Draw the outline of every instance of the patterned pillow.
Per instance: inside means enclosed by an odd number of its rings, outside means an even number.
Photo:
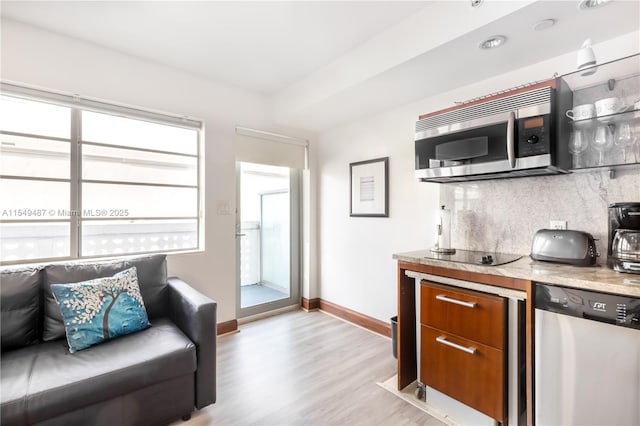
[[[60,309],[63,318],[69,350],[73,353],[113,338],[145,329],[150,326],[138,284],[136,267],[132,267],[109,277],[99,278],[83,282],[66,284],[52,284],[51,289]]]

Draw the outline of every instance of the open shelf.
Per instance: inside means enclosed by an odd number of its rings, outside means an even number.
[[[563,101],[564,109],[557,111],[559,126],[558,143],[565,143],[570,149],[577,133],[579,133],[586,147],[583,152],[572,154],[572,170],[586,170],[605,167],[614,170],[621,166],[640,164],[640,54],[592,67],[593,74],[582,70],[559,77],[558,95]],[[626,106],[625,110],[617,113],[579,120],[573,120],[566,116],[567,110],[579,105],[592,104],[607,98],[617,98],[621,105]],[[602,153],[596,149],[598,145],[595,140],[611,139]]]

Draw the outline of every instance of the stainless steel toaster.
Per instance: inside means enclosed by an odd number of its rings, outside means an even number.
[[[536,232],[532,242],[531,257],[535,260],[569,264],[579,266],[588,266],[595,265],[596,259],[599,255],[596,248],[595,240],[591,234],[582,231],[570,230],[541,229]]]

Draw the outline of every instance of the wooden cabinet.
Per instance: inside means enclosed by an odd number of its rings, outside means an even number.
[[[421,323],[450,332],[459,336],[488,345],[500,350],[504,349],[505,339],[505,315],[506,303],[504,298],[479,292],[423,281],[421,292],[421,306],[426,308],[421,310]]]
[[[479,292],[423,281],[420,296],[420,319],[421,325],[420,358],[420,378],[421,382],[501,422],[505,420],[506,414],[506,322],[507,302],[504,298]]]
[[[506,376],[509,384],[505,385],[508,410],[508,419],[506,413],[504,423],[517,424],[526,409],[526,426],[535,426],[534,409],[526,407],[534,407],[534,394],[533,390],[534,372],[533,354],[534,350],[534,293],[531,281],[504,275],[494,275],[492,267],[487,267],[485,272],[477,272],[439,266],[442,262],[435,261],[433,265],[423,257],[422,250],[393,256],[398,259],[398,332],[397,336],[398,362],[398,375],[397,390],[403,390],[418,378],[424,384],[423,371],[428,371],[428,365],[416,355],[421,343],[418,339],[416,323],[420,323],[420,312],[415,311],[420,299],[420,292],[416,290],[416,285],[423,287],[416,279],[418,275],[442,277],[469,282],[482,286],[486,285],[492,288],[522,294],[522,305],[518,308],[518,341],[512,341],[513,333],[509,332],[507,341],[509,350],[504,350],[503,358],[509,359],[509,367],[514,363],[516,367],[507,370]],[[511,295],[502,295],[508,298],[507,303],[509,312],[507,323],[509,331],[513,326]],[[512,369],[519,372],[519,378],[514,381]],[[461,287],[445,287],[456,292]],[[514,355],[515,345],[518,355]],[[418,367],[422,368],[419,377]]]

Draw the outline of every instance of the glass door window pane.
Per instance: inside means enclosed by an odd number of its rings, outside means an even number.
[[[0,260],[9,262],[14,261],[34,259],[49,259],[66,257],[70,256],[70,224],[67,222],[40,222],[36,223],[0,223],[0,256]]]
[[[240,163],[240,181],[239,268],[240,302],[241,316],[250,315],[276,308],[278,303],[285,307],[291,295],[291,219],[290,172],[289,168],[245,163]]]
[[[196,218],[198,214],[198,188],[160,187],[136,185],[87,183],[85,182],[82,189],[83,217],[106,218],[130,217],[135,218],[156,218],[164,217],[187,218]]]
[[[192,129],[188,129],[107,114],[82,111],[82,140],[86,142],[92,142],[136,148],[194,155],[198,155],[198,132]]]
[[[34,101],[8,96],[0,96],[0,130],[19,133],[55,137],[69,139],[70,135],[70,108],[47,103]]]
[[[261,248],[261,263],[262,267],[261,278],[262,284],[282,293],[288,297],[290,286],[290,214],[289,191],[276,193],[261,194],[261,208],[262,216],[261,225],[262,229]]]
[[[173,250],[186,250],[198,248],[197,220],[193,220],[142,220],[84,221],[82,225],[82,256],[90,256],[120,254],[127,254]]]
[[[83,144],[83,179],[92,180],[153,183],[196,186],[198,181],[197,158],[189,156],[165,154]]]
[[[61,141],[46,139],[25,137],[2,134],[0,138],[0,174],[12,176],[22,176],[44,178],[55,178],[70,179],[70,145],[68,141]]]
[[[69,192],[69,182],[59,182],[28,180],[10,179],[2,178],[0,182],[0,199],[2,203],[0,210],[0,220],[6,221],[17,220],[34,220],[69,219],[70,214]]]

